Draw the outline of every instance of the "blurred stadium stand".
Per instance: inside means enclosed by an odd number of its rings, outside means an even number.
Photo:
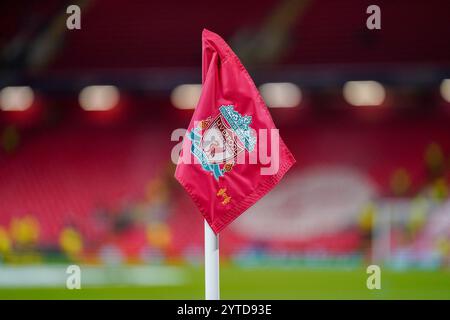
[[[303,99],[296,108],[270,109],[286,143],[295,155],[298,165],[276,189],[221,235],[221,252],[224,258],[244,262],[256,257],[327,259],[346,257],[371,261],[383,260],[395,266],[422,266],[435,268],[450,265],[450,215],[448,189],[450,178],[450,104],[440,96],[439,87],[444,79],[450,78],[449,1],[377,1],[382,8],[382,30],[369,31],[365,27],[367,1],[273,1],[230,1],[216,8],[207,1],[186,2],[116,1],[75,1],[82,7],[82,30],[68,31],[65,27],[67,1],[2,1],[0,28],[1,67],[0,88],[26,85],[34,89],[34,103],[25,111],[0,111],[0,256],[2,261],[20,263],[65,259],[95,263],[106,262],[153,263],[187,261],[198,263],[202,253],[202,219],[190,200],[173,179],[174,166],[170,159],[171,149],[177,143],[169,140],[172,130],[187,126],[192,110],[178,110],[171,104],[170,93],[177,85],[200,82],[201,51],[200,34],[205,27],[222,35],[242,58],[258,85],[269,82],[290,82],[300,87]],[[384,85],[387,97],[380,106],[354,108],[342,97],[342,85],[350,80],[374,80]],[[112,110],[87,112],[79,107],[79,91],[87,85],[115,85],[120,91],[120,102]]]

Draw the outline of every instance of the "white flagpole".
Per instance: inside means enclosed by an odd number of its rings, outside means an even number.
[[[205,219],[204,224],[204,231],[205,253],[205,300],[220,300],[219,293],[219,236],[215,234],[209,225]]]

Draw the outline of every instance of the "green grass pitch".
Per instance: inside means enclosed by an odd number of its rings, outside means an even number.
[[[405,271],[399,272],[382,270],[380,290],[368,290],[366,286],[367,275],[365,269],[337,270],[325,269],[285,268],[242,268],[224,265],[221,269],[221,299],[228,299],[450,299],[450,271]],[[132,287],[128,286],[116,287],[83,287],[79,290],[70,290],[63,288],[0,288],[0,299],[203,299],[203,269],[185,267],[186,283],[173,286]]]

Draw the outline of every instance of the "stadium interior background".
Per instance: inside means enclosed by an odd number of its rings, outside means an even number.
[[[272,192],[220,234],[223,298],[450,298],[450,32],[450,1],[273,0],[212,2],[204,0],[197,1],[15,0],[0,3],[0,298],[44,297],[202,298],[203,224],[201,216],[173,176],[172,149],[180,140],[171,141],[172,130],[187,127],[201,87],[201,32],[204,27],[223,36],[240,58],[259,87],[284,140],[297,159],[297,164]],[[66,267],[71,264],[83,266],[83,289],[78,292],[65,290]],[[367,291],[365,267],[375,263],[383,267],[383,291]],[[366,29],[366,7],[372,3],[381,6],[381,30]],[[66,29],[66,7],[72,3],[81,7],[81,30]]]

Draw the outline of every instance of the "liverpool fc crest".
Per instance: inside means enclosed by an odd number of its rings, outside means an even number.
[[[188,132],[188,138],[192,141],[191,152],[199,161],[203,169],[211,173],[214,177],[217,180],[227,172],[232,170],[238,155],[245,150],[252,152],[256,143],[256,138],[251,130],[250,125],[252,120],[251,116],[243,116],[234,110],[234,105],[226,105],[219,108],[220,113],[213,118],[210,118],[200,121],[199,125]]]

